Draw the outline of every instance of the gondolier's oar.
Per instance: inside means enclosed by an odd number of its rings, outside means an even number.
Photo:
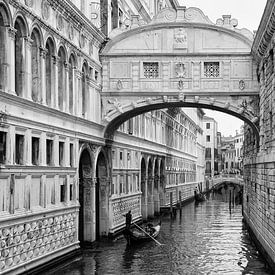
[[[159,242],[149,234],[142,228],[139,226],[134,222],[133,223],[134,225],[146,234],[152,239],[159,245],[164,245]]]

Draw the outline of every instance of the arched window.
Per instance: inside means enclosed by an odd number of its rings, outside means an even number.
[[[49,106],[51,106],[53,101],[54,87],[54,71],[53,62],[54,50],[54,46],[53,42],[51,38],[48,38],[47,42],[46,43],[46,49],[47,51],[45,63],[46,69],[46,104]]]
[[[18,96],[22,96],[23,94],[23,89],[25,74],[25,63],[24,59],[25,55],[24,50],[24,38],[26,35],[26,30],[25,25],[22,19],[21,18],[17,18],[15,22],[14,28],[16,29],[15,42],[15,54],[14,52],[15,60],[15,80],[16,78],[15,85],[15,91]]]
[[[82,67],[82,82],[81,80],[82,84],[82,115],[84,118],[87,110],[87,65],[85,62]]]
[[[3,7],[0,4],[0,89],[2,89],[4,90],[7,85],[8,66],[7,61],[7,51],[6,30],[5,23],[7,16],[7,15]]]
[[[63,47],[61,47],[58,52],[58,106],[60,110],[63,110],[64,106],[65,92],[66,83],[65,78],[66,80],[65,73],[65,52]]]
[[[71,54],[69,60],[69,111],[72,115],[73,111],[74,93],[73,94],[75,80],[74,77],[74,69],[76,65],[76,63],[75,58],[73,54]]]
[[[39,32],[35,29],[34,29],[31,35],[32,42],[31,55],[31,63],[32,83],[32,100],[35,102],[41,102],[41,64],[40,49],[40,45],[41,45]]]

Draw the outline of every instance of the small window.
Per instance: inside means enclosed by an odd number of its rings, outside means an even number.
[[[46,142],[46,161],[47,165],[52,165],[53,163],[53,140],[51,140],[47,139]]]
[[[97,83],[98,79],[98,71],[95,70],[95,80]]]
[[[64,142],[59,142],[59,166],[64,166]]]
[[[65,186],[66,185],[62,184],[60,186],[60,202],[65,202]]]
[[[207,77],[211,78],[215,78],[220,76],[220,73],[219,62],[204,62],[204,76]]]
[[[35,165],[39,165],[39,138],[35,137],[32,137],[32,164]]]
[[[73,167],[74,165],[74,148],[73,143],[70,143],[70,167]]]
[[[6,161],[6,132],[0,132],[0,164],[4,164]]]
[[[207,135],[206,137],[206,141],[209,142],[210,142],[210,135]]]
[[[22,165],[24,161],[24,136],[22,135],[16,134],[15,139],[15,163],[21,165]]]
[[[74,200],[73,199],[73,184],[70,184],[70,201]]]
[[[210,129],[210,123],[206,123],[206,129]]]
[[[120,152],[120,160],[123,160],[123,152]]]
[[[144,77],[147,78],[158,78],[159,76],[159,66],[158,62],[145,62],[143,63]]]

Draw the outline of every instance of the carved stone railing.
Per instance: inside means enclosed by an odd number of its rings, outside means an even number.
[[[0,274],[16,269],[19,270],[21,266],[23,269],[25,265],[42,257],[46,257],[52,255],[60,250],[65,250],[71,246],[78,246],[77,225],[77,214],[76,209],[67,209],[61,213],[52,212],[44,215],[36,215],[24,219],[22,218],[6,225],[1,226],[0,233],[0,249],[1,253],[0,258]]]
[[[132,214],[132,219],[133,221],[138,220],[141,218],[141,195],[140,193],[137,193],[123,197],[111,197],[110,200],[110,223],[111,221],[110,228],[110,233],[112,233],[116,230],[125,226],[125,217],[122,215],[125,215],[130,209]]]

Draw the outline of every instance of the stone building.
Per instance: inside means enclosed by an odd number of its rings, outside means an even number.
[[[275,79],[274,75],[275,27],[275,1],[267,1],[265,9],[257,32],[252,47],[252,53],[254,58],[257,62],[257,75],[260,86],[260,90],[259,97],[254,98],[252,104],[253,108],[259,115],[258,125],[260,130],[260,139],[258,142],[255,136],[246,124],[244,128],[244,177],[245,181],[244,196],[244,216],[247,223],[259,246],[274,270],[275,268],[275,165],[275,157],[274,150],[275,146],[274,117],[274,99],[275,93],[274,89]]]
[[[213,177],[214,175],[218,173],[218,140],[217,123],[214,118],[208,117],[209,116],[204,116],[203,121],[204,126],[205,146],[205,166],[206,164],[205,171],[205,175],[209,177]]]
[[[102,63],[99,56],[100,49],[106,41],[106,35],[121,22],[127,25],[127,19],[134,20],[137,13],[145,23],[158,11],[166,5],[172,5],[173,1],[155,1],[152,7],[149,0],[141,7],[136,5],[136,1],[129,1],[124,5],[119,1],[100,1],[96,2],[44,0],[30,1],[0,0],[0,186],[0,240],[1,246],[0,273],[20,273],[76,250],[83,242],[92,242],[101,237],[116,233],[124,227],[123,214],[132,208],[134,222],[152,216],[160,211],[161,207],[167,207],[172,200],[173,205],[181,199],[188,199],[192,197],[194,187],[204,182],[201,173],[204,168],[202,156],[204,152],[202,122],[203,112],[199,109],[173,112],[162,110],[141,114],[123,123],[116,133],[112,144],[106,143],[102,113],[105,106],[101,99],[102,89]],[[103,17],[109,20],[102,26]]]

